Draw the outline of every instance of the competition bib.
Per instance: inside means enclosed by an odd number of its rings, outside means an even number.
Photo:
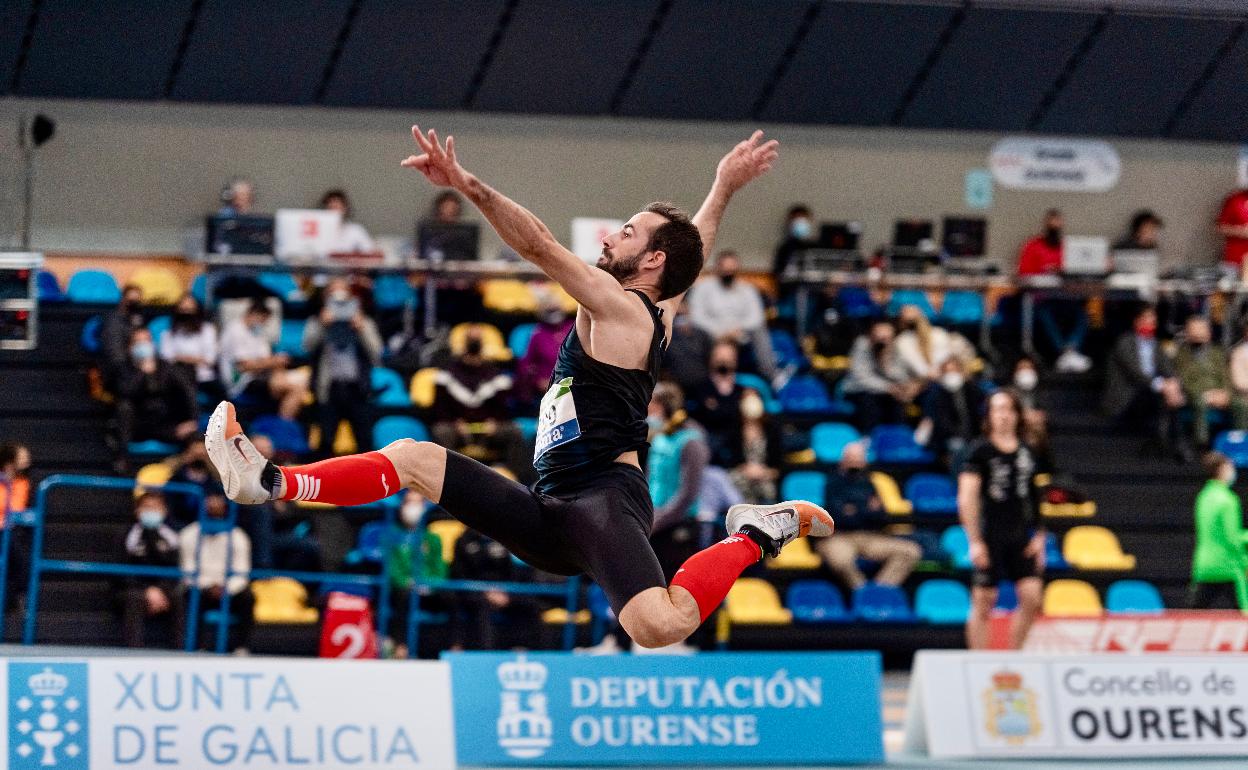
[[[539,412],[534,459],[535,461],[550,449],[574,440],[581,435],[575,404],[571,390],[573,377],[566,377],[552,385],[542,399]]]

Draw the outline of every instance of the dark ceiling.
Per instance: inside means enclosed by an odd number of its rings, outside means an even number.
[[[599,115],[1172,137],[1248,141],[1248,1],[1055,0],[974,2],[895,0],[146,0],[0,0],[0,95],[491,111],[565,115]]]

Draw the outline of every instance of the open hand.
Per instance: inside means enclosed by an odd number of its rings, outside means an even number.
[[[734,192],[768,171],[778,157],[778,141],[773,139],[760,144],[764,133],[757,129],[748,139],[739,143],[722,158],[718,165],[716,178],[717,182],[726,186],[730,192]]]
[[[468,179],[468,174],[458,162],[456,158],[453,136],[448,136],[443,148],[434,129],[430,129],[427,134],[422,134],[418,126],[412,125],[412,135],[422,154],[409,156],[401,162],[402,166],[418,170],[434,185],[442,187],[451,187],[462,190]]]

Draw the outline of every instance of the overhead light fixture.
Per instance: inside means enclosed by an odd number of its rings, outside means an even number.
[[[35,115],[33,119],[28,123],[25,117],[21,118],[19,125],[19,143],[23,151],[24,159],[24,188],[21,236],[22,250],[30,251],[30,238],[33,198],[34,162],[35,149],[45,144],[55,136],[56,122],[42,113]]]

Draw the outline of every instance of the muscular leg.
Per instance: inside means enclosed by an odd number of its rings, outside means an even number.
[[[967,618],[966,630],[967,648],[973,650],[979,650],[988,648],[988,626],[991,613],[998,596],[998,590],[995,586],[991,587],[983,587],[975,586],[971,592],[972,604],[971,611]]]

